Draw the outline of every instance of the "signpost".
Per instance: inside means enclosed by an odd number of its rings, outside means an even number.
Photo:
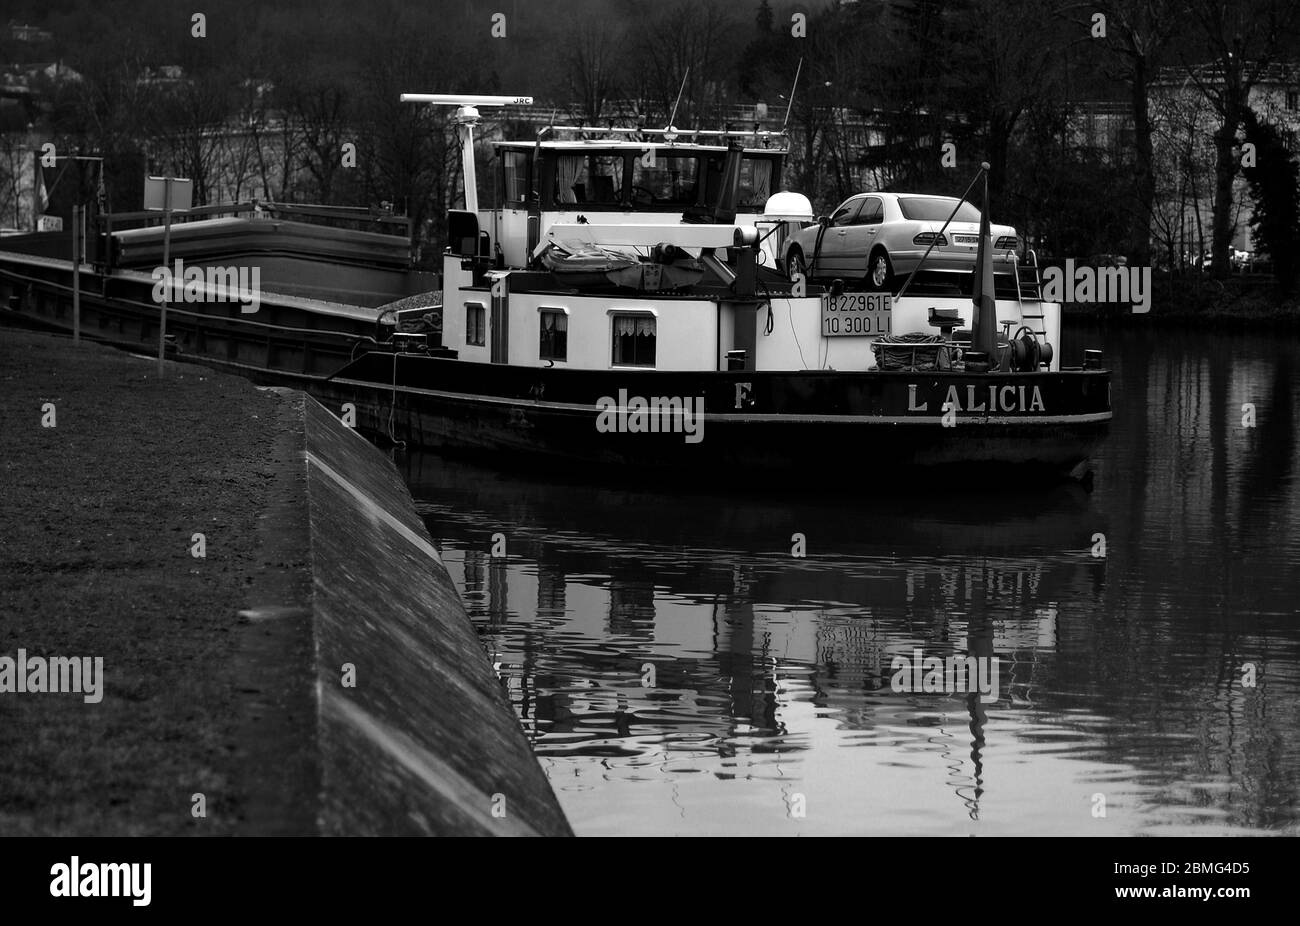
[[[83,207],[79,205],[74,205],[72,213],[73,271],[73,289],[74,345],[80,345],[80,276],[82,260],[82,233],[81,220]]]
[[[173,211],[187,211],[192,205],[193,180],[168,176],[162,177],[147,176],[145,180],[144,199],[144,210],[163,210],[164,217],[163,267],[169,271],[171,215]],[[158,356],[158,376],[163,376],[165,343],[166,316],[170,287],[165,287],[160,305],[160,322]]]

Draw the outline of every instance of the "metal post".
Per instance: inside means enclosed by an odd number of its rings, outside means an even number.
[[[164,202],[164,216],[165,222],[163,252],[163,266],[166,272],[170,274],[169,260],[170,254],[170,240],[172,189],[172,177],[168,175],[165,179]],[[163,374],[165,343],[166,317],[170,287],[164,287],[163,298],[160,307],[160,324],[158,354],[158,371],[160,378]],[[174,287],[176,281],[172,279],[171,282]]]
[[[80,345],[80,272],[82,260],[81,227],[82,207],[74,204],[72,214],[73,266],[73,297],[74,345]]]
[[[461,146],[465,209],[477,217],[478,209],[476,170],[474,152],[473,129],[479,118],[477,110],[472,107],[466,106],[457,111],[458,123],[457,127]]]

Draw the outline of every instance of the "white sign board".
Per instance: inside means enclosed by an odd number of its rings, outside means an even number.
[[[38,232],[61,232],[63,229],[63,220],[61,216],[43,215],[38,217],[38,221],[37,228]]]
[[[167,178],[147,176],[145,180],[144,195],[144,210],[164,211]],[[171,181],[171,207],[173,211],[190,209],[192,205],[193,180],[174,177]]]
[[[827,296],[822,303],[822,336],[865,336],[872,337],[891,334],[892,296],[887,293],[845,293],[838,296]]]

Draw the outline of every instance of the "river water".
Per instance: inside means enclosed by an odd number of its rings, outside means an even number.
[[[1094,488],[987,485],[965,490],[895,492],[888,477],[849,456],[842,471],[869,482],[868,491],[850,497],[780,485],[738,496],[567,485],[421,455],[400,459],[430,529],[569,820],[578,834],[1161,834],[1300,833],[1300,381],[1296,337],[1082,329],[1067,332],[1074,351],[1101,346],[1116,372],[1112,431],[1096,460]],[[999,697],[899,691],[893,683],[893,658],[965,653],[996,655]]]

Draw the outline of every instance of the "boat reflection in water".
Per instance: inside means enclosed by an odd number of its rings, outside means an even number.
[[[1094,623],[1104,607],[1108,560],[1094,556],[1095,536],[1109,528],[1084,491],[1073,484],[1047,491],[901,497],[884,486],[878,497],[846,503],[836,496],[672,494],[533,480],[425,455],[398,459],[524,725],[577,833],[902,833],[1135,832],[1155,824],[1193,824],[1206,818],[1231,829],[1230,813],[1145,800],[1149,793],[1182,778],[1168,755],[1188,748],[1190,735],[1137,721],[1136,733],[1113,735],[1135,719],[1107,712],[1098,690],[1132,683],[1095,663]],[[997,656],[1000,699],[985,705],[977,695],[899,692],[891,684],[891,660],[921,649],[925,656]],[[1227,684],[1217,693],[1230,720],[1241,712]],[[1092,815],[1098,792],[1112,805],[1106,818]],[[872,478],[868,466],[842,478]],[[792,555],[802,534],[807,556]],[[1185,803],[1206,804],[1199,791]]]

